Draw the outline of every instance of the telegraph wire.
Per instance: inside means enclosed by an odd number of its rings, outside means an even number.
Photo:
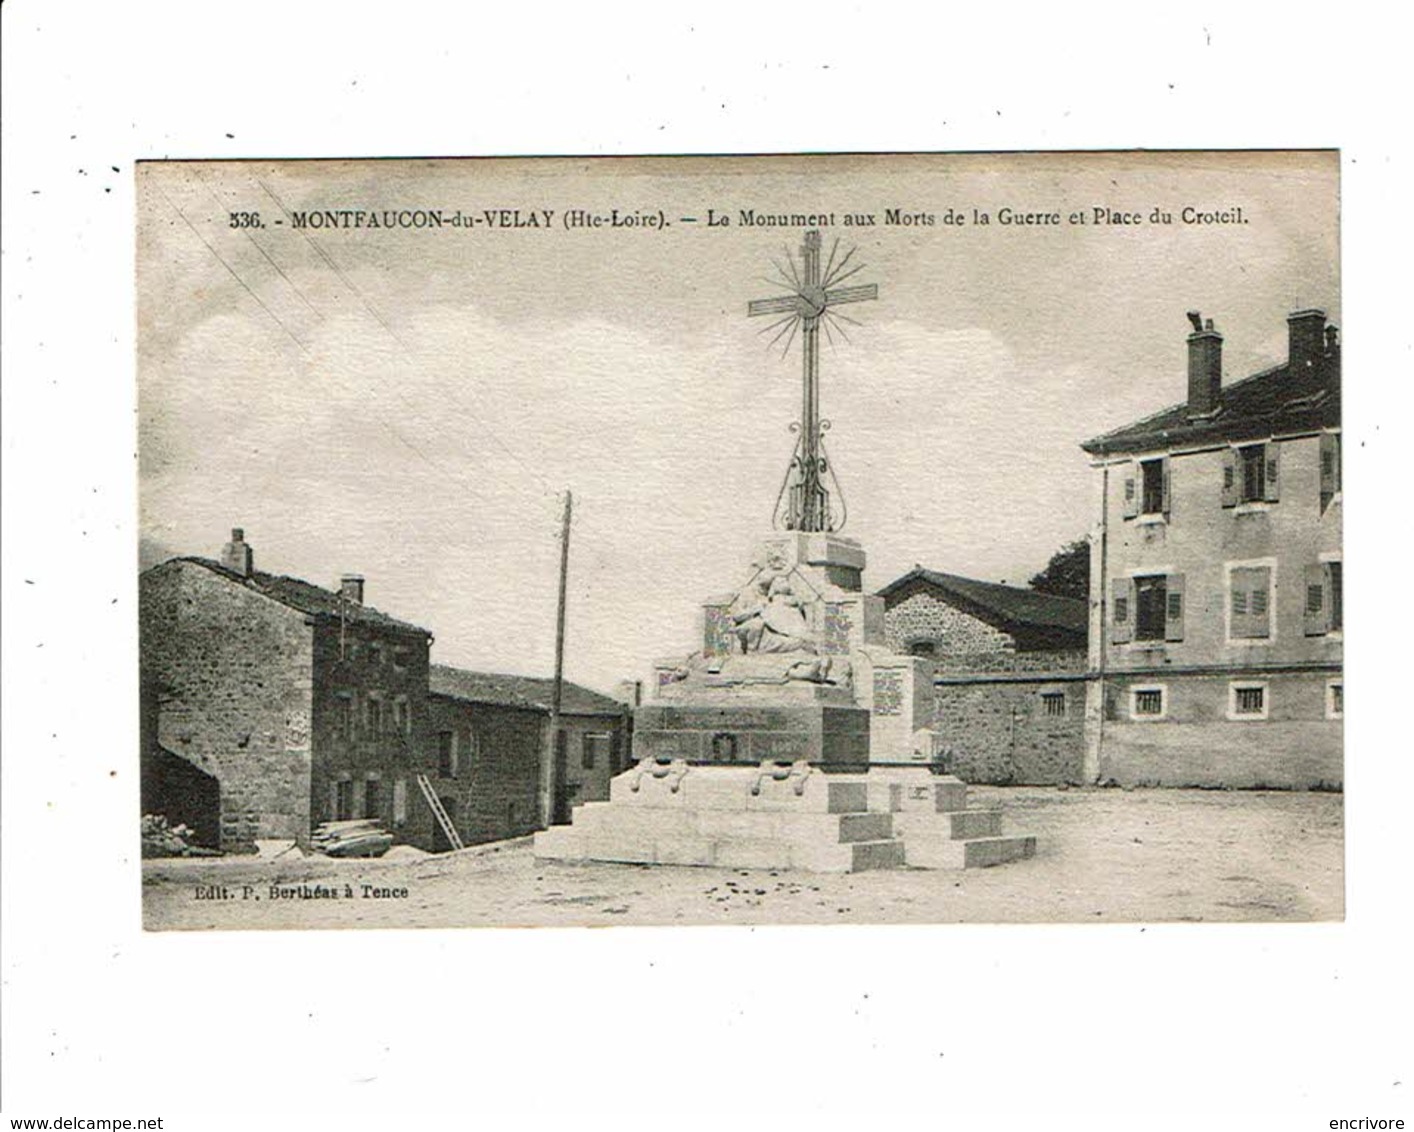
[[[406,360],[411,360],[411,352],[408,346],[378,311],[364,293],[349,279],[317,241],[302,229],[294,229],[300,233],[321,258],[352,293],[356,295],[364,307],[390,337],[395,341],[403,352]],[[495,432],[483,427],[476,418],[472,417],[478,429],[495,444],[527,474],[539,482],[545,495],[556,495],[548,481],[513,452]],[[255,178],[261,188],[276,204],[290,221],[293,229],[293,217],[286,205],[262,179]],[[461,387],[484,410],[484,404],[474,388],[468,385]]]
[[[154,184],[157,191],[210,253],[280,328],[301,350],[306,356],[313,356],[308,347],[260,297],[228,260],[224,258],[202,234],[186,214],[161,187]],[[406,436],[393,423],[378,415],[375,420],[396,440],[436,471],[447,477],[451,477],[473,487],[475,494],[489,502],[495,499],[484,491],[483,485],[477,484],[463,472],[447,467],[431,456]],[[374,371],[373,376],[376,381],[401,401],[407,408],[415,410],[416,406],[399,390]],[[385,324],[385,328],[407,355],[406,348]],[[507,450],[508,454],[524,469],[524,463]],[[547,490],[544,494],[551,494],[546,483]],[[289,281],[282,270],[280,274]],[[322,251],[316,244],[316,251]],[[278,265],[272,264],[279,272]],[[371,312],[377,318],[377,312]],[[357,289],[350,286],[357,294]]]
[[[262,245],[258,242],[247,228],[242,228],[241,231],[271,266],[285,281],[316,317],[322,321],[325,317],[304,294]],[[226,203],[222,202],[208,182],[197,173],[193,173],[194,179],[204,187],[220,209],[228,208]]]
[[[255,292],[235,270],[205,238],[178,205],[154,182],[154,187],[212,255],[219,261],[236,281],[280,328],[307,356],[310,352],[308,348]]]

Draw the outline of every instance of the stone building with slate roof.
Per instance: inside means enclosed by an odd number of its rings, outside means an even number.
[[[436,790],[467,844],[523,835],[543,827],[542,814],[557,822],[568,821],[571,808],[582,802],[608,800],[610,777],[626,768],[629,748],[629,705],[567,681],[562,688],[560,743],[557,751],[549,730],[553,680],[473,671],[433,664],[429,673],[429,725],[438,756]]]
[[[1082,781],[1088,612],[1085,601],[923,569],[921,565],[878,591],[885,601],[885,629],[892,650],[929,659],[933,666],[935,713],[933,727],[939,734],[946,769],[971,783],[1046,784]]]
[[[202,844],[229,852],[252,852],[258,839],[292,839],[307,847],[313,827],[326,820],[376,817],[403,842],[432,849],[436,821],[416,785],[417,774],[437,772],[427,706],[430,631],[382,613],[364,603],[364,578],[346,575],[336,591],[257,570],[242,531],[235,529],[219,560],[179,557],[153,567],[140,575],[140,659],[143,708],[142,781],[143,811],[190,825]]]
[[[1343,782],[1343,596],[1340,348],[1336,329],[1321,310],[1302,310],[1288,316],[1288,361],[1228,385],[1222,381],[1222,334],[1192,311],[1185,401],[1083,443],[1098,477],[1101,520],[1092,543],[1090,661],[1092,677],[1087,715],[1086,778],[1128,784],[1333,788]]]

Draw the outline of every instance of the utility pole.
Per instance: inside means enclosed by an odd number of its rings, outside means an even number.
[[[555,661],[550,720],[547,765],[545,769],[545,798],[543,808],[544,826],[549,827],[558,815],[556,802],[565,760],[565,744],[561,723],[568,562],[572,508],[572,491],[566,490],[562,523],[556,630]]]

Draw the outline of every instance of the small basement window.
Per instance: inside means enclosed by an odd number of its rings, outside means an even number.
[[[1327,688],[1326,715],[1327,719],[1343,719],[1343,681],[1336,680],[1328,683]]]
[[[1269,701],[1269,690],[1266,682],[1233,682],[1229,688],[1229,709],[1228,714],[1230,719],[1268,719]]]
[[[1064,692],[1043,692],[1040,697],[1046,717],[1064,717],[1066,713],[1065,696]]]
[[[1138,720],[1158,720],[1166,717],[1166,689],[1162,686],[1136,686],[1131,689],[1131,718]]]

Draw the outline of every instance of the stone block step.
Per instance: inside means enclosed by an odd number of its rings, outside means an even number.
[[[942,812],[901,812],[893,815],[893,836],[908,842],[919,841],[960,840],[1001,836],[1003,813],[999,810],[961,810]]]
[[[988,867],[1033,857],[1035,850],[1035,838],[1031,836],[1001,836],[954,840],[950,838],[921,836],[916,833],[904,839],[906,865],[911,868],[936,869],[956,869]]]
[[[847,814],[838,816],[839,842],[846,843],[885,841],[893,839],[893,816],[887,813],[865,813],[863,814]]]
[[[900,868],[905,865],[905,845],[900,841],[890,839],[855,842],[851,844],[852,852],[851,871],[858,872],[867,870]]]
[[[966,867],[988,867],[1034,857],[1037,840],[1033,835],[982,837],[961,842],[966,850]]]
[[[937,816],[947,821],[952,839],[968,839],[1000,836],[1002,832],[1002,810],[982,810],[978,809],[946,812]]]

